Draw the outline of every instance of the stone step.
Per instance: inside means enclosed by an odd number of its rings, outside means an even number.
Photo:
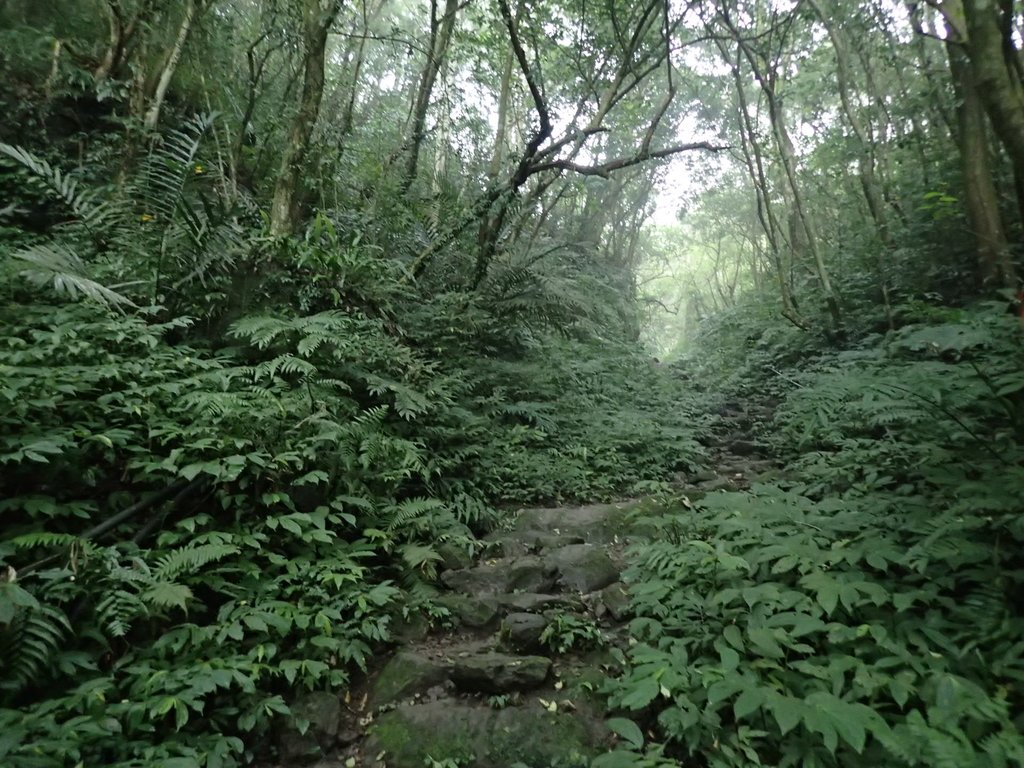
[[[521,592],[546,593],[556,586],[577,592],[588,593],[604,588],[618,579],[619,571],[603,547],[592,544],[573,544],[554,549],[541,556],[530,555],[489,561],[471,568],[449,571],[442,574],[442,582],[448,587],[463,594],[479,598],[489,596]]]

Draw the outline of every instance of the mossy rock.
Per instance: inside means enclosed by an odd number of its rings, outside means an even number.
[[[498,600],[486,597],[477,598],[466,595],[456,594],[446,594],[437,599],[438,604],[448,609],[452,615],[463,626],[474,628],[486,627],[497,620],[499,613]]]
[[[374,684],[370,699],[372,705],[378,707],[398,701],[418,693],[422,693],[435,686],[443,684],[449,678],[450,668],[447,663],[438,662],[416,653],[404,650],[398,652],[383,669]]]
[[[562,712],[549,713],[535,704],[498,710],[449,700],[402,706],[381,716],[371,728],[367,754],[385,753],[383,761],[390,768],[422,768],[428,757],[438,761],[451,759],[468,768],[505,768],[516,763],[543,768],[586,768],[597,751],[603,737],[600,724]]]
[[[547,558],[546,562],[560,574],[560,583],[567,588],[585,593],[601,589],[617,581],[619,577],[619,571],[608,555],[604,548],[588,544],[575,544],[551,551]]]

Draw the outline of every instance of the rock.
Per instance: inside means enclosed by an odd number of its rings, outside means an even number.
[[[496,595],[494,599],[502,608],[513,609],[517,612],[542,612],[549,609],[558,607],[573,608],[581,608],[582,604],[576,597],[569,595],[558,595],[524,592],[514,594]]]
[[[531,542],[518,535],[502,531],[503,532],[493,534],[487,537],[490,551],[498,553],[503,557],[508,558],[521,557],[526,555],[533,554],[533,550]]]
[[[631,602],[627,591],[625,585],[620,582],[616,582],[601,590],[600,595],[601,602],[611,617],[616,621],[622,621],[629,617],[631,613]]]
[[[534,549],[538,551],[543,551],[556,549],[571,545],[585,543],[584,537],[574,534],[558,534],[539,532],[532,535],[531,539],[531,543]]]
[[[521,652],[533,651],[540,648],[540,637],[549,622],[544,616],[532,613],[511,613],[502,621],[501,634],[503,638],[513,650]]]
[[[527,509],[521,512],[516,524],[517,530],[543,532],[555,535],[576,535],[588,542],[608,542],[622,526],[622,520],[637,504],[632,502],[617,504],[598,504],[579,507]]]
[[[483,653],[454,660],[452,678],[458,688],[465,691],[491,693],[500,693],[532,689],[542,685],[547,678],[552,665],[551,659],[541,656],[514,656],[497,653]]]
[[[586,593],[600,589],[618,580],[619,571],[603,548],[594,545],[585,544],[567,546],[550,552],[545,561],[560,574],[559,582],[567,588]]]
[[[732,479],[725,477],[720,477],[710,481],[702,482],[699,487],[706,492],[713,492],[722,490],[731,492],[738,490],[738,484]]]
[[[285,762],[295,762],[314,759],[332,748],[339,730],[341,717],[341,702],[335,694],[324,692],[310,692],[299,697],[290,707],[292,714],[292,723],[281,730],[278,735],[278,751],[280,759]],[[300,732],[299,722],[309,723],[304,732]]]
[[[380,673],[374,684],[370,697],[370,702],[375,708],[398,701],[426,691],[432,687],[444,683],[449,677],[450,665],[433,660],[408,650],[400,650],[391,660]]]
[[[474,561],[473,555],[466,546],[460,546],[452,542],[444,542],[436,546],[436,550],[441,559],[444,570],[456,570],[469,568],[473,565]]]
[[[746,456],[758,453],[763,449],[759,444],[749,440],[741,439],[735,439],[728,443],[725,447],[727,451],[739,456]]]
[[[562,768],[581,768],[590,764],[605,737],[603,725],[593,719],[560,711],[552,714],[535,705],[495,710],[452,700],[402,706],[379,717],[371,729],[371,738],[364,751],[368,756],[385,752],[384,761],[389,768],[422,768],[431,759],[435,761],[449,760],[467,768],[505,768],[518,764],[528,766],[558,766]]]
[[[391,635],[396,640],[407,643],[414,642],[424,639],[430,632],[430,621],[424,614],[418,611],[414,611],[405,615],[400,612],[394,613],[390,624]]]
[[[498,618],[499,612],[499,605],[497,599],[486,597],[477,598],[459,594],[447,594],[438,598],[437,603],[448,609],[456,620],[463,626],[473,628],[482,628],[488,626]]]
[[[712,480],[716,479],[718,475],[713,469],[700,469],[688,474],[684,473],[680,473],[686,478],[687,481],[696,483],[697,482]]]
[[[554,586],[556,573],[552,567],[539,557],[528,556],[521,558],[497,561],[466,569],[445,572],[442,576],[442,581],[451,589],[473,596],[491,595],[509,593],[517,591],[542,592],[549,590]]]

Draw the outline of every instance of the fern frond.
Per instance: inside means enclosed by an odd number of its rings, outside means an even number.
[[[32,283],[39,286],[51,285],[57,294],[72,300],[82,297],[98,302],[108,307],[135,306],[133,302],[122,294],[97,282],[88,276],[86,266],[78,255],[65,246],[55,243],[33,245],[13,253],[10,257],[28,265],[19,272]]]
[[[388,532],[393,532],[400,528],[407,527],[416,522],[422,522],[433,513],[446,510],[445,504],[438,499],[426,498],[414,498],[405,500],[388,510],[391,518],[387,525]]]
[[[131,192],[144,208],[145,213],[168,225],[179,216],[188,179],[194,174],[196,160],[206,134],[213,123],[211,115],[196,116],[181,130],[171,131],[164,135],[163,140],[151,152],[143,164],[142,171],[134,182]]]
[[[63,202],[78,219],[91,226],[99,222],[103,217],[103,206],[95,203],[95,193],[91,191],[83,191],[76,180],[69,174],[63,172],[25,149],[0,142],[0,153],[9,157],[31,172],[33,180],[50,194]]]
[[[192,597],[192,591],[188,586],[171,582],[161,581],[153,584],[140,595],[141,600],[158,608],[165,608],[174,607],[185,609],[187,605],[187,600]]]
[[[124,637],[129,632],[132,620],[146,612],[145,606],[138,595],[122,589],[111,590],[96,606],[98,620],[100,624],[112,638]]]
[[[214,544],[206,544],[197,546],[180,548],[158,558],[154,572],[154,581],[159,582],[168,582],[182,574],[195,572],[206,565],[238,552],[238,548],[234,545]]]
[[[63,611],[53,605],[39,604],[35,607],[21,611],[5,631],[0,632],[0,677],[8,681],[15,691],[40,680],[44,676],[54,654],[59,649],[66,634],[71,632],[71,626]]]

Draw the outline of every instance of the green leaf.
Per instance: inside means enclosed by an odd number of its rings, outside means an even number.
[[[744,684],[742,679],[736,676],[732,676],[716,682],[709,687],[707,693],[708,705],[714,705],[730,697],[742,689]]]
[[[783,658],[785,654],[771,630],[766,628],[749,628],[747,634],[753,648],[763,656],[770,658]]]
[[[626,741],[631,748],[635,750],[640,750],[643,748],[644,740],[643,732],[635,722],[629,719],[616,717],[606,720],[607,727]]]
[[[745,647],[740,629],[735,625],[727,625],[723,631],[723,636],[730,645],[738,651],[744,651]]]
[[[780,731],[784,735],[797,726],[807,710],[803,701],[793,697],[781,695],[777,695],[767,700],[768,708],[778,724]]]
[[[627,709],[635,711],[645,707],[657,698],[660,692],[660,683],[653,677],[645,677],[638,680],[632,679],[626,682],[629,688],[628,692],[621,700],[621,706]]]
[[[639,764],[643,756],[633,751],[616,750],[601,755],[595,758],[590,764],[591,768],[633,768]]]

